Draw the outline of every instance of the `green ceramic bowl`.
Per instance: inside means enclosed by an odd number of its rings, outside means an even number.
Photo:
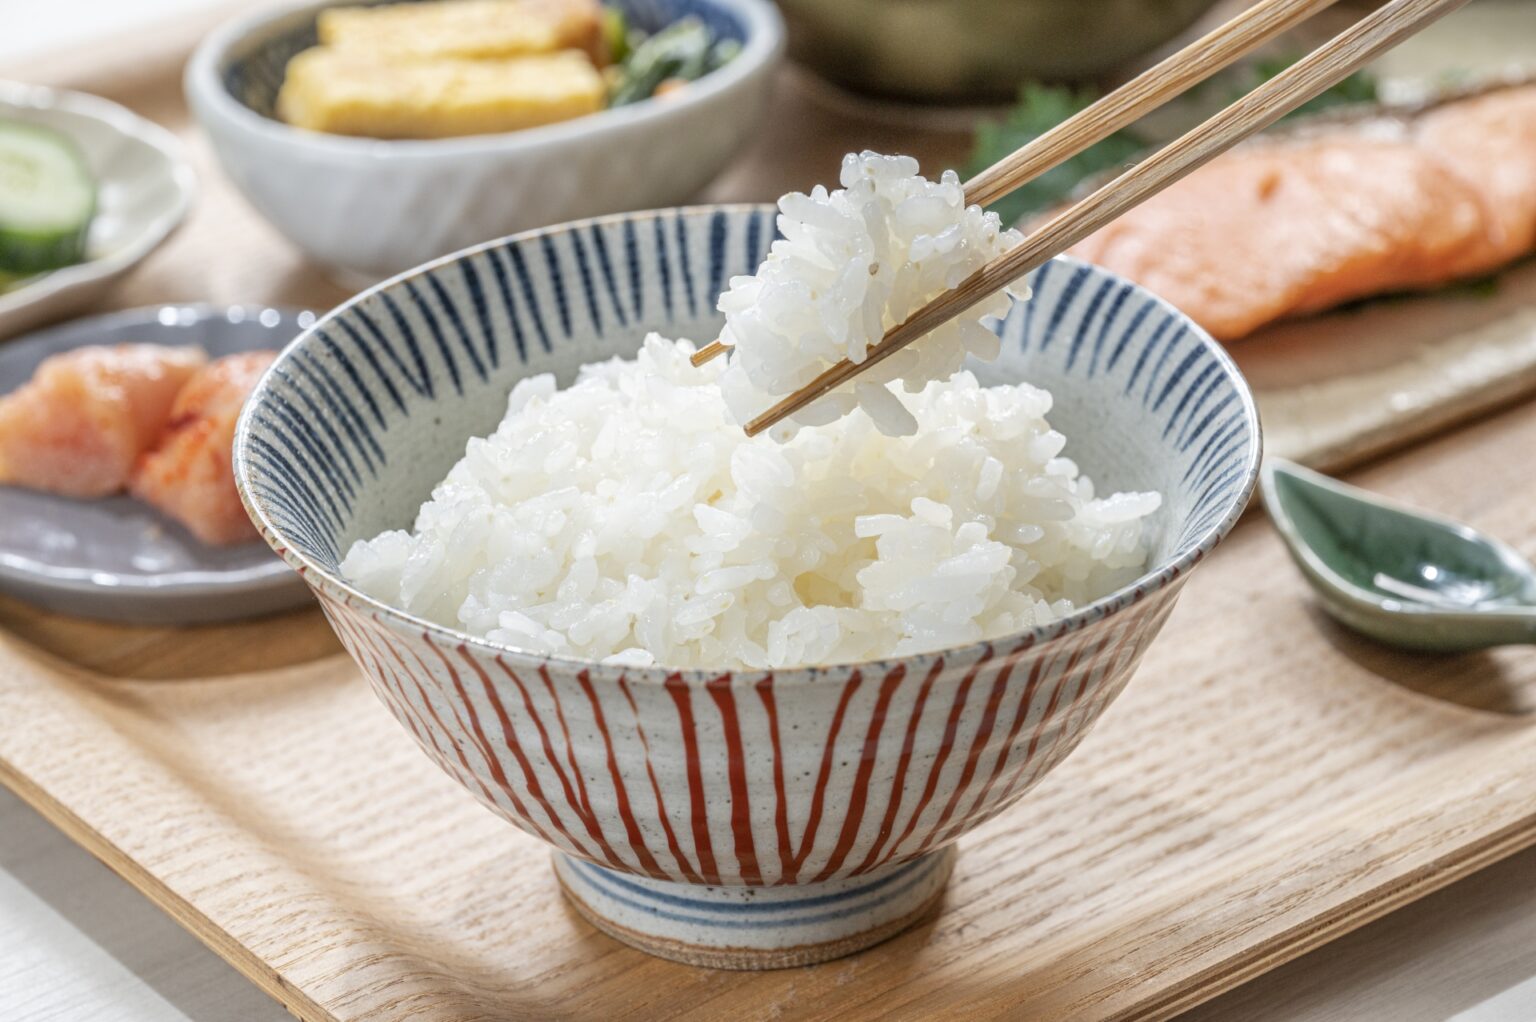
[[[947,101],[1007,100],[1026,79],[1084,79],[1099,76],[1161,45],[1191,25],[1216,0],[778,0],[790,31],[790,55],[826,78],[851,90],[905,99]]]
[[[1499,645],[1536,643],[1536,568],[1511,547],[1462,523],[1404,506],[1274,457],[1264,464],[1260,479],[1267,511],[1300,569],[1316,593],[1324,610],[1345,626],[1392,646],[1427,651],[1464,651]]]

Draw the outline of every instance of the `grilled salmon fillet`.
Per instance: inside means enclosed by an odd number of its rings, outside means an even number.
[[[1224,154],[1073,247],[1069,252],[1134,280],[1176,305],[1220,340],[1236,339],[1279,317],[1325,309],[1360,297],[1432,286],[1489,271],[1536,248],[1536,86],[1524,86],[1448,104],[1409,123],[1385,123],[1368,130],[1345,127],[1289,141],[1271,140]]]
[[[177,395],[166,431],[157,444],[137,461],[130,482],[130,493],[182,522],[200,540],[211,545],[228,545],[256,538],[257,532],[242,507],[234,482],[231,460],[235,426],[244,402],[276,355],[273,351],[257,351],[221,357],[200,370]]]
[[[1445,106],[1424,116],[1416,125],[1418,146],[1473,187],[1481,197],[1489,227],[1489,243],[1461,268],[1464,273],[1486,272],[1536,249],[1536,86],[1494,92]]]
[[[0,482],[75,497],[101,497],[124,488],[137,458],[159,437],[170,419],[177,392],[207,360],[201,349],[125,344],[82,348],[45,359],[29,382],[0,399]]]

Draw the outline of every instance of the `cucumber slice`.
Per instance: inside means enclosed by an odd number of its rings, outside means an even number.
[[[27,275],[77,263],[85,258],[86,239],[96,203],[96,188],[79,150],[68,137],[49,129],[28,123],[0,120],[0,273]]]

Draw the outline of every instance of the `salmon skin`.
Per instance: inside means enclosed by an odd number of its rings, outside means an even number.
[[[29,382],[0,399],[0,482],[73,497],[89,498],[109,495],[123,489],[138,457],[157,440],[170,420],[178,391],[207,360],[201,349],[140,344],[84,347],[45,359]]]
[[[139,459],[130,480],[130,493],[181,522],[202,542],[212,545],[227,545],[253,540],[259,535],[243,508],[235,486],[231,458],[236,423],[244,402],[276,355],[274,351],[256,351],[220,357],[197,372],[176,397],[167,428],[156,445]]]
[[[1074,246],[1069,252],[1139,283],[1184,311],[1219,340],[1235,340],[1278,318],[1321,310],[1371,295],[1423,289],[1490,272],[1536,249],[1536,84],[1524,83],[1485,90],[1391,115],[1322,116],[1308,126],[1262,137],[1219,157]]]

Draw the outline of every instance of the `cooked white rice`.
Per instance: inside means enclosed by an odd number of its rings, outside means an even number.
[[[640,665],[767,668],[879,658],[969,643],[1046,623],[1132,579],[1144,564],[1143,519],[1161,503],[1154,492],[1096,497],[1093,485],[1062,452],[1066,439],[1047,424],[1051,395],[1028,384],[983,388],[968,371],[909,395],[905,403],[919,426],[913,437],[883,436],[862,411],[787,440],[747,439],[722,398],[719,363],[692,368],[692,344],[650,336],[637,358],[585,366],[575,384],[560,392],[548,374],[522,381],[511,392],[506,417],[492,436],[476,438],[421,510],[411,533],[392,531],[353,546],[341,569],[363,591],[420,616],[529,651]]]
[[[937,183],[919,176],[916,159],[865,152],[844,157],[838,191],[818,186],[809,194],[791,193],[780,199],[778,225],[781,234],[755,276],[734,277],[718,305],[727,318],[720,340],[731,346],[730,367],[720,382],[735,420],[744,424],[845,357],[856,364],[865,361],[868,347],[917,309],[1020,241],[1019,232],[1003,229],[997,215],[966,204],[958,177],[948,170]],[[996,357],[1000,341],[979,320],[1008,310],[1009,297],[1002,293],[861,374],[855,382],[808,407],[773,433],[781,439],[793,434],[796,425],[823,425],[861,406],[882,432],[893,436],[912,435],[917,427],[916,410],[885,386],[899,380],[909,395],[956,373],[967,353],[987,361]]]

